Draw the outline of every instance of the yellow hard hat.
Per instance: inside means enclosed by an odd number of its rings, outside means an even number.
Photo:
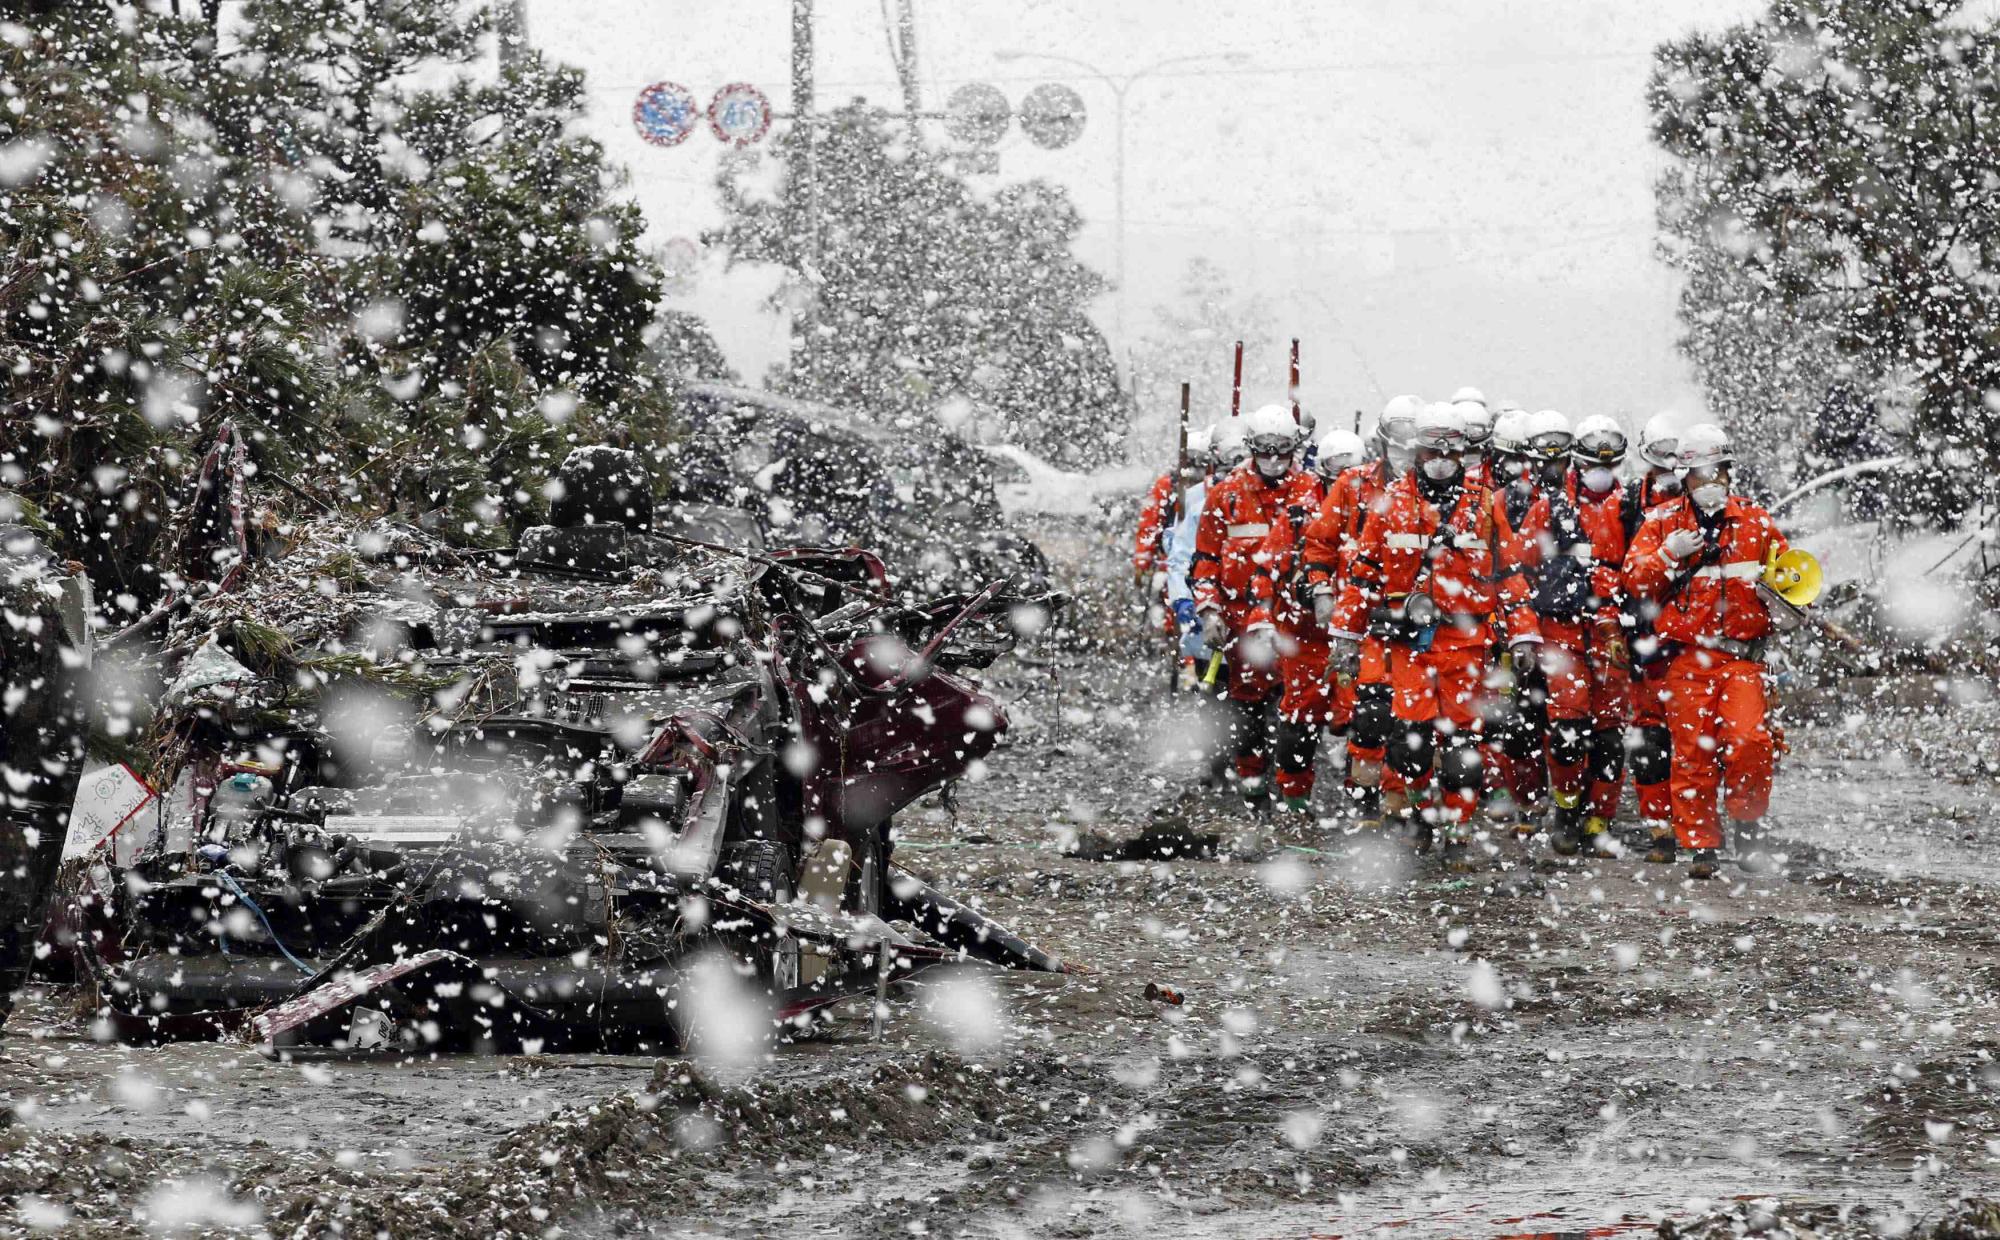
[[[1809,552],[1795,548],[1779,554],[1774,547],[1764,567],[1762,582],[1792,605],[1802,607],[1812,604],[1820,595],[1824,587],[1823,571],[1818,561]]]

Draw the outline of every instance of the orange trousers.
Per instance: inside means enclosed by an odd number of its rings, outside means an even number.
[[[1470,732],[1481,722],[1481,709],[1488,653],[1484,643],[1446,649],[1433,648],[1418,654],[1405,645],[1389,645],[1389,674],[1394,693],[1394,718],[1404,722],[1448,721],[1456,730]]]
[[[1620,796],[1623,764],[1616,746],[1623,746],[1623,732],[1630,707],[1630,672],[1609,662],[1592,627],[1585,623],[1544,618],[1541,623],[1543,641],[1540,654],[1546,692],[1550,735],[1547,742],[1550,787],[1561,796],[1582,798],[1587,790],[1589,812],[1607,820],[1615,816]],[[1598,751],[1601,745],[1614,746],[1609,756]]]
[[[1336,682],[1329,676],[1329,642],[1323,637],[1281,632],[1280,645],[1283,687],[1278,716],[1286,722],[1341,728],[1350,724],[1353,714],[1355,680]]]
[[[1732,820],[1746,821],[1761,818],[1768,808],[1775,768],[1776,744],[1766,718],[1763,665],[1718,651],[1690,647],[1673,656],[1665,676],[1666,710],[1671,731],[1671,777],[1672,821],[1679,846],[1697,849],[1721,849],[1724,838],[1717,811],[1718,784],[1722,791],[1722,806]]]
[[[1450,825],[1468,822],[1476,809],[1486,769],[1494,765],[1493,746],[1483,743],[1488,691],[1486,682],[1490,655],[1485,642],[1417,653],[1404,645],[1390,644],[1389,672],[1393,692],[1393,716],[1399,728],[1412,723],[1438,728],[1436,746],[1441,752],[1450,736],[1454,745],[1482,750],[1480,768],[1470,780],[1447,780],[1441,805],[1444,820]],[[1405,775],[1413,801],[1430,781],[1426,776]]]
[[[1230,634],[1237,639],[1223,652],[1229,675],[1227,696],[1238,703],[1267,703],[1281,691],[1282,683],[1276,648],[1269,648],[1270,659],[1251,657],[1256,645],[1244,640],[1252,609],[1247,605],[1230,604],[1225,610],[1225,618]]]

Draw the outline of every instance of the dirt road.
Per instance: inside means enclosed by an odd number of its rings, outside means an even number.
[[[108,1236],[179,1224],[284,1234],[610,1235],[1368,1236],[1640,1233],[1744,1195],[1859,1209],[1855,1234],[1899,1234],[1969,1193],[2000,1196],[2000,788],[1981,766],[2000,738],[2000,709],[1973,702],[1923,716],[1872,703],[1793,729],[1774,822],[1790,858],[1782,876],[1691,885],[1677,869],[1627,861],[1563,866],[1506,840],[1490,873],[1470,879],[1314,824],[1261,832],[1219,795],[1192,793],[1171,751],[1188,731],[1149,673],[1112,657],[1079,658],[1066,668],[999,668],[996,686],[1015,703],[1012,739],[952,815],[930,806],[901,821],[901,859],[1095,972],[1063,979],[955,971],[899,996],[886,1043],[869,1044],[864,1012],[745,1066],[603,1057],[269,1062],[240,1047],[107,1047],[52,994],[8,1030],[0,1072],[16,1121],[0,1134],[0,1227],[48,1223]],[[1064,854],[1078,841],[1126,840],[1165,820],[1216,834],[1250,855],[1096,862]],[[1148,980],[1184,991],[1181,1008],[1143,998]]]

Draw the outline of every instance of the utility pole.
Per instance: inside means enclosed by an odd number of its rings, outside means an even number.
[[[898,49],[897,66],[912,142],[920,144],[920,120],[921,104],[918,80],[917,50],[913,0],[897,0],[897,41]]]
[[[807,253],[817,275],[819,259],[817,136],[814,83],[814,33],[812,0],[792,0],[792,112],[803,141],[802,154],[799,164],[806,214]]]
[[[803,218],[794,220],[794,229],[803,228],[809,296],[817,300],[821,283],[820,216],[814,81],[814,34],[812,0],[792,0],[792,120],[802,144],[795,164],[801,183],[794,188],[794,200],[803,203]],[[816,331],[808,330],[803,341],[804,369],[812,373],[816,354]]]
[[[496,10],[496,16],[500,63],[503,69],[514,67],[525,59],[528,46],[526,0],[507,0]]]

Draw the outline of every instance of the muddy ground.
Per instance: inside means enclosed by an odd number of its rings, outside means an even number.
[[[1636,860],[1564,866],[1512,840],[1498,841],[1493,871],[1470,879],[1316,822],[1270,830],[1189,781],[1189,717],[1160,692],[1164,675],[1112,642],[994,671],[1016,723],[1009,743],[951,810],[926,805],[901,820],[902,860],[1093,972],[1061,979],[955,970],[897,996],[885,1043],[871,1044],[864,1010],[747,1065],[596,1056],[273,1063],[242,1047],[123,1048],[93,1042],[68,993],[34,1000],[0,1043],[0,1081],[15,1110],[0,1138],[0,1226],[112,1236],[180,1227],[305,1235],[1406,1236],[1613,1235],[1676,1227],[1721,1236],[1773,1219],[1845,1235],[1931,1233],[1962,1196],[2000,1197],[2000,709],[1963,687],[1887,681],[1802,693],[1772,822],[1789,860],[1781,876],[1702,883]],[[1218,834],[1223,856],[1093,862],[1068,853],[1165,823]],[[1148,981],[1184,992],[1180,1008],[1145,999]]]

